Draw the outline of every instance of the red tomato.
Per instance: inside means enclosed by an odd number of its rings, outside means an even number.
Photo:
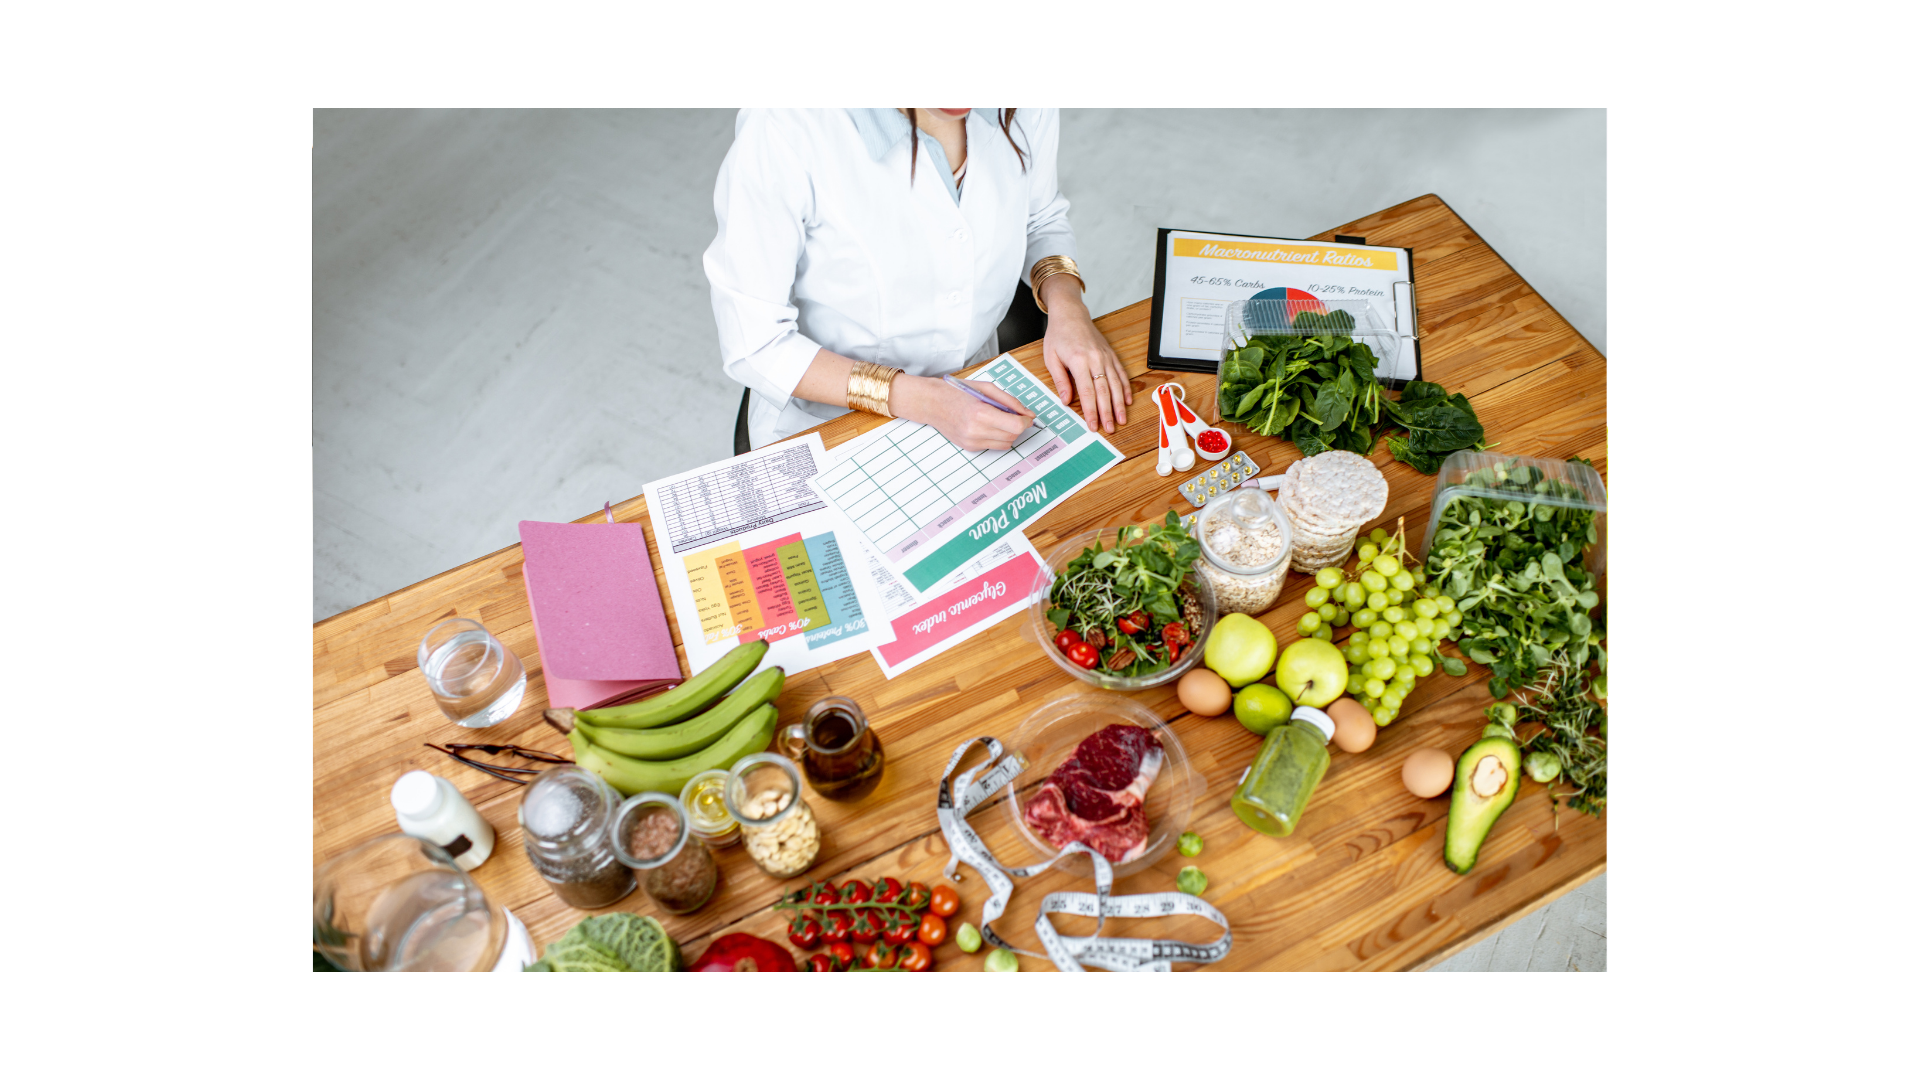
[[[851,914],[843,910],[821,912],[821,923],[820,938],[828,943],[845,942],[849,941],[854,920]]]
[[[905,887],[896,879],[887,876],[876,885],[873,896],[874,902],[884,904],[896,902],[905,892]]]
[[[804,950],[813,948],[820,939],[821,925],[811,916],[804,915],[794,921],[788,935],[790,942],[797,948]]]
[[[808,958],[807,970],[813,972],[831,972],[837,970],[833,957],[824,953],[817,953]]]
[[[1054,642],[1061,652],[1065,653],[1075,644],[1079,643],[1082,639],[1077,632],[1070,630],[1064,630],[1055,636]]]
[[[873,891],[867,883],[858,880],[848,882],[840,891],[840,902],[851,904],[863,904],[868,902],[872,899]]]
[[[904,946],[899,958],[899,965],[902,970],[913,972],[928,971],[932,965],[932,949],[927,945],[917,941]]]
[[[895,946],[880,942],[873,942],[863,952],[861,958],[866,967],[873,969],[889,969],[895,965],[897,954]]]
[[[930,911],[921,918],[916,933],[917,941],[930,948],[936,948],[946,940],[948,932],[947,924],[944,918]]]
[[[1099,652],[1094,646],[1083,641],[1074,644],[1067,651],[1068,660],[1084,668],[1091,669],[1099,663]]]
[[[811,891],[812,902],[819,904],[833,904],[839,902],[839,892],[831,882],[822,882],[815,885]]]
[[[828,951],[835,965],[837,970],[850,970],[857,961],[857,954],[853,945],[843,940],[830,945]]]
[[[897,946],[905,944],[915,938],[917,931],[917,923],[910,916],[888,925],[882,935],[882,939],[888,944]]]
[[[909,884],[907,895],[903,901],[910,910],[919,911],[927,906],[931,897],[931,892],[925,884],[915,881]]]
[[[947,885],[943,884],[934,887],[931,895],[930,912],[944,919],[950,917],[958,911],[959,899],[956,890]]]
[[[857,943],[866,944],[876,941],[882,934],[882,927],[878,920],[866,909],[862,909],[855,917],[850,931],[852,939]]]

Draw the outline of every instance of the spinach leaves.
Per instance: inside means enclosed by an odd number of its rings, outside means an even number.
[[[1484,432],[1464,394],[1449,395],[1437,384],[1415,381],[1407,386],[1398,402],[1385,398],[1374,373],[1377,360],[1369,346],[1348,336],[1354,324],[1351,314],[1337,310],[1329,312],[1304,311],[1293,317],[1291,334],[1258,334],[1223,358],[1219,372],[1219,407],[1222,419],[1246,424],[1256,434],[1288,437],[1308,457],[1334,448],[1369,457],[1382,431],[1405,428],[1404,436],[1387,438],[1393,456],[1428,474],[1436,473],[1442,460],[1455,449],[1484,448]]]
[[[1426,566],[1428,577],[1453,599],[1462,615],[1462,645],[1469,658],[1492,669],[1489,692],[1503,698],[1511,687],[1527,687],[1558,650],[1566,652],[1572,665],[1583,670],[1591,657],[1605,673],[1604,626],[1592,577],[1584,568],[1584,550],[1597,539],[1593,510],[1509,498],[1510,493],[1526,493],[1571,501],[1580,499],[1580,491],[1514,459],[1499,467],[1478,470],[1466,479],[1470,488],[1486,488],[1486,495],[1457,495],[1446,503],[1433,536]]]

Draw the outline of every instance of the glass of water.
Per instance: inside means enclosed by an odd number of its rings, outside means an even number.
[[[477,622],[463,618],[450,618],[431,627],[423,638],[418,651],[418,664],[443,714],[465,728],[486,728],[509,718],[522,702],[527,684],[524,668],[515,654]]]
[[[369,840],[315,869],[313,884],[313,948],[344,971],[486,971],[496,969],[506,948],[508,917],[439,846],[398,832]]]

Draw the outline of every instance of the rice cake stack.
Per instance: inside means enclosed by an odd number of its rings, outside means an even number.
[[[1283,474],[1275,495],[1293,525],[1294,541],[1291,565],[1295,571],[1309,573],[1343,562],[1354,547],[1360,528],[1378,517],[1386,507],[1389,487],[1377,467],[1365,457],[1343,450],[1329,450],[1294,462]]]

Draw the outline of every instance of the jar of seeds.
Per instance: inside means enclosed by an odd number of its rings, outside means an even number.
[[[779,753],[759,753],[742,758],[732,769],[725,793],[726,810],[738,822],[743,846],[760,869],[777,878],[788,878],[803,873],[813,864],[821,848],[822,833],[815,817],[803,796],[800,775],[794,764]]]
[[[674,914],[687,914],[703,906],[715,892],[718,882],[718,867],[708,847],[690,828],[690,822],[677,797],[658,792],[644,792],[627,798],[616,811],[612,827],[617,857],[636,872],[646,893],[661,910]]]
[[[560,900],[573,907],[587,909],[604,907],[625,897],[637,886],[633,873],[617,856],[610,827],[620,797],[602,778],[576,765],[566,765],[544,770],[525,788],[518,812],[525,849],[530,862]]]
[[[1258,489],[1242,489],[1230,497],[1208,501],[1194,521],[1204,558],[1196,565],[1213,586],[1219,615],[1239,612],[1256,616],[1274,604],[1284,585],[1293,544],[1291,523],[1276,501]]]

